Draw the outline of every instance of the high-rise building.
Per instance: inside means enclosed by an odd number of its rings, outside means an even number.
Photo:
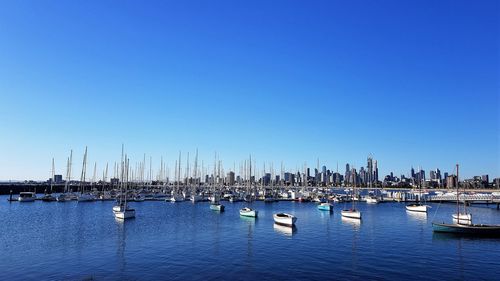
[[[487,175],[482,175],[481,179],[482,177],[482,182],[486,184],[489,184],[489,176]]]
[[[446,178],[446,187],[449,188],[455,188],[457,187],[456,183],[457,185],[457,177],[455,175],[451,175]]]
[[[235,184],[235,173],[232,171],[230,171],[227,175],[226,179],[226,183],[231,186]]]
[[[346,183],[350,183],[351,177],[351,173],[350,166],[347,162],[346,167],[345,176],[344,178],[346,182]]]
[[[367,183],[372,183],[373,181],[373,161],[372,157],[368,157],[367,162],[367,169],[365,181]]]

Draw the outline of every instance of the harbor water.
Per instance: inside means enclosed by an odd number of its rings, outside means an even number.
[[[113,201],[79,203],[75,201],[62,203],[55,202],[9,203],[6,196],[0,196],[0,280],[210,280],[325,280],[497,280],[500,275],[500,239],[460,237],[432,232],[431,221],[451,222],[451,215],[456,209],[454,204],[433,204],[427,215],[407,212],[404,203],[356,204],[363,215],[361,222],[340,217],[340,210],[351,205],[342,203],[335,204],[333,213],[318,210],[316,203],[280,202],[270,203],[258,202],[248,205],[260,211],[258,219],[239,217],[239,209],[249,204],[223,202],[227,209],[222,213],[211,211],[208,203],[150,201],[130,203],[136,210],[136,218],[125,221],[115,220],[112,211]],[[500,211],[492,205],[470,207],[475,223],[500,224]],[[274,225],[272,214],[287,211],[298,218],[295,228]]]

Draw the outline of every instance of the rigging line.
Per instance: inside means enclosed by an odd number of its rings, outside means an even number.
[[[442,202],[439,202],[438,206],[437,207],[433,217],[431,221],[431,222],[435,221],[435,216],[436,216],[440,206]]]

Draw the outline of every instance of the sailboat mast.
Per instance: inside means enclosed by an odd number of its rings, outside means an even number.
[[[87,147],[85,147],[84,157],[83,159],[82,170],[80,182],[80,191],[82,195],[84,191],[84,186],[86,175],[86,169],[87,151]]]
[[[53,186],[55,171],[54,158],[52,158],[52,166],[51,175],[51,179],[50,183],[51,181],[50,188],[50,192],[51,194],[53,190]]]
[[[456,163],[457,180],[457,222],[460,223],[460,219],[459,204],[459,165],[457,164]]]

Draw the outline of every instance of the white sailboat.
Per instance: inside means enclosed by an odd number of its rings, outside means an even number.
[[[80,195],[78,195],[77,200],[79,202],[91,202],[95,200],[95,196],[90,192],[86,192],[85,190],[85,186],[87,158],[87,148],[86,146],[85,150],[83,162],[82,169],[80,184]]]
[[[429,207],[431,206],[425,205],[420,203],[422,195],[421,193],[422,185],[422,179],[419,179],[419,193],[418,200],[415,204],[411,204],[406,206],[406,210],[412,212],[422,212],[427,213]],[[420,168],[419,166],[419,170],[420,172]]]
[[[121,192],[119,205],[113,207],[113,211],[116,219],[124,219],[135,218],[135,209],[129,208],[127,201],[127,189],[128,185],[129,165],[129,161],[125,155],[125,162],[122,161],[122,167]],[[122,160],[123,158],[123,144],[122,146]]]
[[[20,192],[18,199],[19,202],[34,202],[36,198],[36,194],[33,192]]]
[[[64,202],[69,201],[73,199],[70,193],[69,192],[69,187],[71,179],[71,175],[72,155],[72,151],[71,149],[70,156],[67,160],[67,164],[66,179],[65,185],[63,193],[59,194],[60,195],[56,198],[58,202]]]
[[[180,189],[179,186],[181,178],[180,174],[181,172],[181,153],[179,152],[178,168],[176,165],[177,176],[176,187],[176,188],[172,191],[170,201],[173,202],[180,202],[185,201],[185,199],[179,189]]]
[[[240,210],[240,216],[248,217],[252,217],[256,218],[258,215],[258,211],[253,209],[249,207],[245,207],[241,209]],[[250,193],[251,187],[251,175],[252,171],[251,168],[251,164],[249,170],[250,171],[249,174],[250,176],[248,181],[247,182],[247,193]],[[251,196],[249,202],[252,203]],[[251,161],[251,155],[250,157],[250,163]]]
[[[44,194],[41,199],[44,202],[51,202],[56,201],[56,196],[55,198],[52,194],[53,190],[53,186],[55,174],[55,171],[54,158],[52,158],[52,166],[50,183],[50,187],[49,191]]]
[[[353,193],[352,208],[350,209],[345,209],[341,211],[341,215],[344,217],[356,219],[361,219],[361,212],[356,209],[355,206],[356,191],[356,179],[354,179]],[[354,169],[353,173],[354,175],[356,174]]]

